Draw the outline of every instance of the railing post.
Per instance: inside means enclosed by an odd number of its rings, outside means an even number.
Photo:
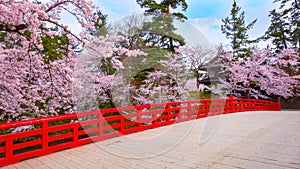
[[[13,148],[12,150],[13,146],[13,138],[10,138],[10,137],[6,139],[5,146],[5,157],[8,161],[12,160],[13,154]]]
[[[244,99],[242,98],[243,99],[239,99],[238,104],[239,102],[239,112],[243,112],[244,110]]]
[[[244,110],[244,99],[239,99],[238,104],[239,102],[239,112],[243,112]]]
[[[224,103],[225,101],[224,106],[224,114],[227,114],[228,112],[228,106],[229,102],[228,98],[225,98],[225,99]]]
[[[120,128],[119,132],[120,134],[124,134],[124,118],[125,120],[124,116],[120,115],[121,116],[120,119]]]
[[[234,99],[232,95],[230,96],[229,97],[229,113],[232,113],[233,111],[234,103]]]
[[[224,108],[223,99],[220,98],[218,101],[218,111],[217,115],[223,114],[224,112]],[[223,108],[223,109],[222,110],[222,108]]]
[[[98,113],[98,140],[102,140],[102,139],[104,135],[103,129],[104,123],[103,125],[104,121],[104,117],[102,116],[101,109]]]
[[[209,110],[210,106],[210,104],[208,104],[208,100],[205,100],[205,117],[208,117]]]
[[[256,111],[258,110],[258,104],[259,104],[257,100],[255,98],[254,103],[253,110]]]
[[[200,109],[203,107],[201,106],[201,99],[198,106],[197,106],[197,116],[196,119],[198,119],[201,118],[201,113],[203,110]],[[204,114],[206,112],[206,108],[204,104]],[[205,103],[204,103],[205,104]]]
[[[251,111],[251,99],[248,98],[247,103],[247,111]]]
[[[200,111],[197,111],[196,117],[193,118],[193,113],[191,108],[192,104],[193,103],[189,102],[187,104],[188,109],[187,107],[188,115],[190,116],[190,120],[195,119],[199,118],[198,117],[198,112]],[[180,119],[180,116],[178,116],[178,119]]]
[[[248,111],[248,102],[249,98],[248,98],[244,100],[243,103],[243,112]]]
[[[78,141],[78,128],[80,125],[80,123],[75,122],[73,126],[73,140],[74,146]]]
[[[158,113],[154,113],[153,115],[152,113],[153,120],[152,121],[152,125],[158,124],[157,123]]]
[[[166,105],[167,119],[167,124],[170,124],[171,120],[171,113],[170,109],[171,109],[170,103],[167,103]]]
[[[223,112],[222,107],[222,100],[220,99],[218,99],[218,113],[217,111],[216,115],[223,114],[223,113],[222,110]]]
[[[141,108],[137,108],[137,117],[138,127],[138,131],[142,131],[143,130],[142,127],[143,127],[142,122],[142,113]]]
[[[48,148],[48,129],[47,131],[48,127],[48,121],[47,119],[43,119],[42,124],[42,133],[43,131],[42,136],[42,149],[45,150]]]

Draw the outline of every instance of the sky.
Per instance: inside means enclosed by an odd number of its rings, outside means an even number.
[[[222,22],[221,20],[228,16],[229,16],[233,1],[234,0],[187,0],[188,6],[189,6],[185,14],[189,19],[187,22],[192,25],[196,27],[212,44],[223,43],[229,42],[225,37],[220,30]],[[274,0],[236,0],[237,4],[241,7],[241,10],[245,11],[246,23],[250,23],[252,20],[257,19],[257,21],[252,30],[249,31],[249,35],[250,39],[254,39],[264,34],[270,24],[270,20],[268,16],[270,10],[276,8],[276,4],[271,3]],[[142,13],[143,11],[136,2],[136,0],[92,0],[96,5],[100,6],[100,8],[104,13],[108,14],[109,20],[111,22],[119,20],[123,17],[136,13]],[[266,43],[262,42],[261,45],[266,45]]]
[[[233,0],[186,0],[189,6],[186,12],[183,13],[190,19],[186,22],[192,25],[208,39],[211,44],[228,43],[228,41],[222,33],[221,28],[222,21],[221,20],[230,15],[230,11],[232,7]],[[245,12],[246,24],[249,23],[255,19],[258,19],[252,30],[248,31],[250,39],[254,39],[263,35],[267,29],[270,23],[270,20],[268,16],[270,10],[277,8],[278,5],[272,3],[273,0],[236,0],[237,4],[241,7],[241,10]],[[108,15],[108,22],[114,22],[120,20],[124,17],[134,14],[139,14],[143,13],[143,11],[136,2],[136,0],[91,0],[99,7],[101,11]],[[268,44],[265,42],[261,42],[259,47],[264,47]]]

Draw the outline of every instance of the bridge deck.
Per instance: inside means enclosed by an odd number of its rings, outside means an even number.
[[[100,142],[86,145],[78,148],[66,150],[45,156],[26,160],[16,164],[5,167],[3,169],[14,168],[24,169],[27,168],[51,168],[55,169],[62,168],[104,168],[113,169],[126,168],[131,169],[150,168],[178,168],[182,169],[189,168],[210,168],[227,169],[248,168],[293,169],[300,168],[300,111],[283,111],[281,112],[252,112],[231,114],[206,118],[163,127],[129,135],[115,138]]]

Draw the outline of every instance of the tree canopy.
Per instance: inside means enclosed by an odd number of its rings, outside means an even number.
[[[187,18],[183,13],[177,12],[171,13],[170,8],[175,9],[179,8],[180,6],[182,11],[186,11],[188,7],[188,5],[185,0],[163,0],[158,3],[156,0],[137,0],[137,2],[141,7],[142,8],[146,8],[146,14],[163,14],[172,15],[177,18],[182,20],[186,20]]]
[[[187,18],[183,13],[177,12],[172,13],[170,10],[172,9],[176,9],[181,6],[182,11],[186,11],[188,6],[185,0],[165,0],[158,2],[154,0],[139,0],[135,1],[143,8],[146,8],[145,13],[147,15],[153,15],[151,23],[146,21],[142,29],[142,36],[147,38],[145,43],[154,46],[159,46],[163,48],[167,48],[171,50],[169,51],[175,52],[175,48],[184,44],[184,39],[179,35],[175,33],[176,28],[173,25],[173,17],[182,21],[185,21]]]
[[[269,16],[271,19],[271,23],[268,29],[265,34],[267,39],[271,39],[273,44],[277,50],[277,53],[279,49],[280,50],[284,49],[293,48],[299,51],[299,57],[300,55],[300,13],[299,2],[296,1],[298,0],[275,0],[274,3],[280,3],[280,5],[279,9],[275,9],[271,10]]]
[[[226,17],[225,19],[222,19],[223,25],[221,25],[221,29],[223,34],[225,34],[226,39],[230,39],[230,43],[235,56],[242,57],[243,57],[248,54],[249,54],[248,45],[256,41],[253,41],[249,40],[248,32],[246,31],[251,30],[255,23],[256,23],[256,19],[251,22],[247,25],[246,26],[245,19],[245,12],[241,10],[241,6],[240,8],[237,4],[235,0],[232,5],[232,8],[230,13],[230,17]]]

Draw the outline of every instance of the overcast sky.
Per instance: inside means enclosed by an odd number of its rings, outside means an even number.
[[[211,43],[216,44],[221,42],[226,43],[226,39],[221,32],[220,28],[222,23],[221,19],[223,19],[227,16],[229,16],[233,1],[234,0],[186,0],[189,6],[185,14],[189,18],[188,22],[196,27]],[[253,29],[249,33],[250,38],[253,39],[258,37],[264,34],[269,25],[270,21],[268,17],[269,11],[275,8],[275,5],[271,2],[274,0],[236,0],[238,4],[242,9],[245,13],[246,17],[246,24],[253,20],[257,18],[257,21]],[[99,6],[101,10],[109,16],[109,23],[120,19],[126,16],[136,13],[142,13],[143,11],[136,2],[136,0],[93,0],[94,3]],[[266,43],[262,43],[261,45],[266,45]]]

